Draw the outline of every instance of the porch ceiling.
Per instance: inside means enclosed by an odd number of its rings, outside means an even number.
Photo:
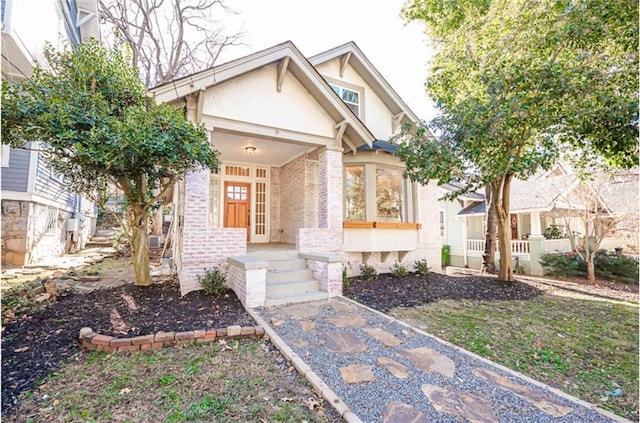
[[[213,148],[217,149],[221,153],[220,157],[222,161],[256,163],[256,164],[280,166],[284,165],[295,158],[312,151],[319,146],[300,143],[294,143],[283,141],[277,141],[247,134],[234,133],[214,131],[212,139]],[[255,151],[249,153],[244,147],[251,146],[255,147]]]

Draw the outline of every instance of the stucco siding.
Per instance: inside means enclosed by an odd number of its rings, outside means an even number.
[[[283,82],[281,92],[277,92],[276,88],[277,72],[277,64],[272,64],[219,84],[205,92],[205,98],[203,109],[205,115],[213,116],[235,120],[333,138],[335,122],[291,73],[287,73]]]
[[[26,192],[27,190],[29,167],[30,151],[25,149],[17,149],[11,148],[9,155],[9,167],[1,167],[1,189],[4,191]]]
[[[342,81],[360,87],[364,88],[364,115],[361,119],[377,139],[388,140],[392,134],[392,113],[373,90],[355,70],[349,64],[345,69],[343,76],[340,78],[340,69],[339,58],[334,59],[318,65],[316,68],[321,75],[337,81]]]

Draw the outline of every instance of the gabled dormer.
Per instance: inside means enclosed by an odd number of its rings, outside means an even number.
[[[310,57],[309,61],[324,78],[338,95],[369,129],[377,139],[387,140],[400,129],[404,122],[419,122],[420,120],[394,90],[353,41],[342,45]]]

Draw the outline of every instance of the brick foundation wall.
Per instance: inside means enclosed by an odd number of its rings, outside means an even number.
[[[50,207],[32,202],[8,200],[2,200],[2,263],[8,264],[23,265],[42,261],[61,256],[71,248],[71,240],[66,231],[66,221],[71,217],[71,213],[62,210],[58,210],[56,226],[53,232],[45,234]],[[95,226],[94,221],[88,221],[87,233]],[[89,236],[85,235],[82,239],[86,240]]]
[[[268,264],[264,261],[264,267],[258,268],[247,269],[243,266],[231,262],[228,267],[227,284],[235,293],[245,307],[250,308],[264,306],[266,299],[266,276]]]
[[[189,172],[185,177],[185,187],[184,200],[185,204],[182,233],[181,267],[178,273],[182,295],[195,290],[201,289],[198,279],[198,275],[203,275],[206,269],[215,266],[226,266],[227,257],[246,254],[246,230],[241,228],[210,228],[208,216],[209,209],[209,183],[210,175],[208,170],[195,172]]]
[[[328,297],[342,296],[342,270],[343,264],[338,262],[331,263],[307,259],[307,267],[312,271],[314,279],[320,280],[320,287],[322,291],[327,292]]]

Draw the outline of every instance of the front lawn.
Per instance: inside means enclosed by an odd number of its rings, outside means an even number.
[[[526,300],[481,300],[469,299],[441,300],[413,307],[396,307],[388,313],[413,324],[432,334],[577,397],[597,405],[633,421],[638,421],[638,328],[638,307],[609,301],[577,299],[547,295],[542,295]]]
[[[23,395],[21,407],[11,415],[3,417],[3,421],[14,422],[59,421],[126,422],[183,422],[187,421],[254,422],[336,422],[339,418],[330,406],[327,411],[322,403],[302,377],[264,340],[241,340],[180,348],[172,348],[133,353],[82,353],[78,361],[69,363],[43,381],[38,388]]]

